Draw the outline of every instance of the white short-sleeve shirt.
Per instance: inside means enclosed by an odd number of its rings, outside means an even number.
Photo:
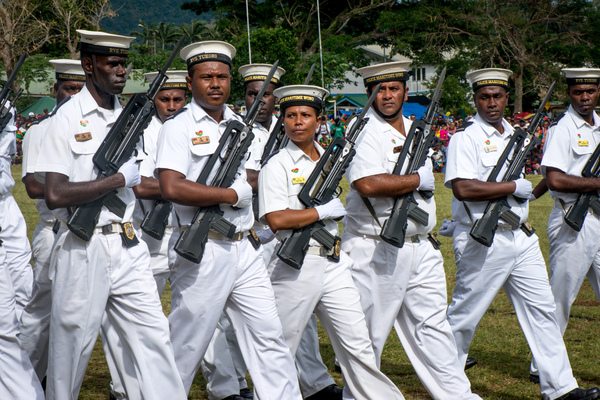
[[[223,119],[219,124],[203,110],[193,99],[192,102],[185,107],[176,115],[165,122],[162,127],[159,134],[157,159],[155,177],[158,169],[169,169],[183,174],[187,179],[195,182],[198,178],[208,160],[218,147],[219,141],[227,126],[227,122],[234,119],[242,120],[227,107],[223,105]],[[226,204],[219,204],[225,219],[236,226],[236,232],[251,230],[254,220],[252,207],[238,209]],[[181,225],[189,225],[197,211],[197,207],[174,204],[174,209]],[[245,162],[243,159],[237,171],[236,179],[246,180]],[[207,181],[209,185],[218,167],[218,162]]]
[[[456,132],[449,143],[446,165],[445,183],[446,187],[451,188],[453,179],[474,179],[486,182],[515,130],[503,118],[502,123],[504,130],[504,134],[500,134],[496,129],[486,122],[478,114],[469,122],[473,122],[463,130]],[[462,202],[453,197],[452,202],[452,209],[453,219],[462,224],[471,225],[477,220],[481,218],[489,201],[470,201]],[[519,216],[521,223],[527,220],[528,214],[528,201],[521,204],[515,201],[513,196],[509,194],[508,199],[511,210]],[[501,182],[506,170],[507,162],[498,175],[497,181]],[[499,225],[509,225],[500,219]]]
[[[370,109],[366,115],[369,119],[359,136],[355,147],[356,153],[346,172],[346,177],[351,185],[346,200],[347,215],[344,219],[344,227],[354,234],[374,236],[379,236],[381,228],[374,219],[364,203],[358,191],[351,186],[354,182],[365,177],[382,174],[392,174],[406,137]],[[414,222],[409,217],[406,235],[408,236],[428,234],[436,225],[436,208],[434,198],[425,199],[415,190],[413,194],[420,208],[429,214],[428,226],[423,226]],[[395,198],[369,198],[381,225],[389,218]],[[403,116],[405,131],[409,132],[412,122]],[[426,166],[432,168],[431,159],[427,156]],[[408,165],[408,159],[404,163],[404,170]]]
[[[140,175],[143,177],[154,178],[154,172],[156,164],[157,146],[159,132],[162,126],[162,122],[156,114],[152,118],[148,126],[144,131],[143,136],[143,151],[140,151],[138,155],[138,160],[140,160]],[[138,221],[143,220],[145,212],[150,211],[154,206],[156,200],[138,199],[134,210],[133,218]]]
[[[45,129],[46,129],[49,123],[49,116],[34,124],[31,125],[24,137],[22,146],[23,154],[22,177],[23,178],[28,174],[34,174],[37,160],[42,148]],[[45,200],[41,199],[37,199],[36,206],[41,220],[51,223],[55,218],[51,210],[48,209]]]
[[[264,149],[267,141],[276,124],[276,120],[273,119],[270,126],[269,130],[268,130],[258,123],[254,123],[253,129],[254,137],[250,150],[248,159],[245,164],[245,169],[250,169],[256,171],[260,171],[261,167],[261,160]]]
[[[544,154],[541,165],[542,171],[545,177],[546,167],[552,167],[560,170],[569,175],[582,176],[582,171],[585,165],[600,142],[600,119],[596,112],[593,112],[594,126],[590,126],[570,105],[568,109],[560,120],[549,128],[544,146]],[[566,193],[549,190],[550,196],[554,199],[560,199],[566,202],[571,202],[577,200],[579,193]]]
[[[288,209],[301,210],[307,207],[299,200],[298,195],[311,174],[318,161],[314,161],[290,140],[285,148],[273,155],[263,166],[259,175],[259,214],[261,222],[266,224],[265,214]],[[338,235],[338,223],[331,219],[323,220],[326,229],[333,235]],[[278,230],[275,236],[280,240],[284,240],[292,234],[292,230]],[[313,145],[321,156],[324,151],[315,141]],[[321,245],[312,238],[310,244],[316,246]]]
[[[42,140],[44,144],[43,151],[39,153],[35,171],[36,179],[43,183],[47,172],[59,173],[68,176],[70,182],[87,182],[97,179],[99,171],[93,163],[93,158],[97,150],[122,111],[118,98],[114,95],[114,110],[101,109],[88,90],[86,86],[62,105],[50,119]],[[115,222],[131,222],[135,199],[132,188],[122,187],[117,190],[117,196],[128,206],[122,219],[103,206],[97,226],[102,226]],[[53,210],[55,216],[64,221],[68,220],[68,212],[65,208]]]
[[[11,167],[12,157],[16,152],[16,135],[17,129],[15,125],[15,117],[16,112],[13,108],[12,113],[12,117],[5,128],[0,134],[0,196],[1,196],[7,193],[14,187],[15,183],[11,173]]]

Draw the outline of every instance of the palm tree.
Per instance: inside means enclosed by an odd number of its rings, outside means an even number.
[[[153,24],[148,24],[141,20],[140,19],[138,26],[142,30],[140,31],[137,30],[132,32],[131,31],[131,35],[138,37],[145,41],[145,45],[148,46],[150,41],[156,39],[156,24],[152,23]]]
[[[186,35],[190,43],[191,43],[214,38],[212,31],[207,27],[206,21],[195,19],[189,24],[182,24],[179,28],[180,34]]]
[[[164,22],[160,22],[156,28],[156,36],[161,43],[163,51],[166,44],[171,44],[177,42],[177,41],[181,35],[179,31],[173,23],[165,24]]]

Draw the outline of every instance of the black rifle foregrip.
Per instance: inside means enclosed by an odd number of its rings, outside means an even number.
[[[100,214],[103,204],[103,198],[100,198],[92,202],[78,206],[75,209],[69,218],[67,225],[70,231],[78,237],[87,242],[91,239],[99,219]]]
[[[591,202],[596,195],[595,193],[586,193],[580,195],[576,201],[567,211],[564,218],[566,224],[573,229],[578,232],[581,230],[589,209]]]
[[[312,224],[303,228],[293,231],[290,237],[286,238],[282,243],[277,253],[278,258],[288,265],[296,269],[300,269],[303,263],[309,244],[311,238]]]
[[[146,213],[141,225],[142,231],[149,236],[157,240],[162,240],[164,236],[169,217],[172,209],[172,203],[165,200],[161,200],[156,202],[152,210]]]

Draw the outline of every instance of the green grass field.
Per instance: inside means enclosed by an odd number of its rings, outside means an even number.
[[[500,292],[482,320],[469,353],[479,359],[479,364],[467,372],[473,390],[486,400],[499,399],[509,400],[540,399],[539,386],[528,382],[529,365],[531,354],[511,306],[504,293]],[[575,377],[583,388],[600,384],[600,371],[597,366],[600,342],[597,338],[599,329],[600,311],[595,295],[586,280],[571,313],[570,323],[565,335],[565,339]],[[387,376],[395,382],[407,399],[412,400],[430,398],[414,372],[394,332],[390,337],[383,354],[382,369]],[[99,340],[84,378],[80,399],[107,399],[110,378]],[[547,195],[531,204],[529,221],[537,229],[544,258],[548,259],[548,239],[546,235],[547,218],[552,205],[551,199]],[[34,201],[28,198],[20,181],[21,166],[13,166],[13,174],[18,183],[13,192],[27,221],[30,237],[37,223],[37,212]],[[438,229],[442,220],[451,216],[451,191],[443,187],[443,174],[437,174],[435,198],[437,205]],[[440,236],[447,277],[449,299],[454,286],[456,269],[450,238]],[[320,329],[321,355],[337,381],[341,386],[341,375],[333,372],[334,355],[326,334]],[[190,393],[189,399],[207,399],[204,389],[204,381],[200,375],[196,380]],[[162,301],[167,315],[169,311],[170,289],[166,289]],[[534,185],[540,181],[539,175],[530,178]],[[346,182],[344,193],[348,190]]]

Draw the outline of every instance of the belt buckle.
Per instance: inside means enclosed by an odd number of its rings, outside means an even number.
[[[101,227],[102,233],[103,234],[108,234],[112,233],[112,224],[109,224]]]

